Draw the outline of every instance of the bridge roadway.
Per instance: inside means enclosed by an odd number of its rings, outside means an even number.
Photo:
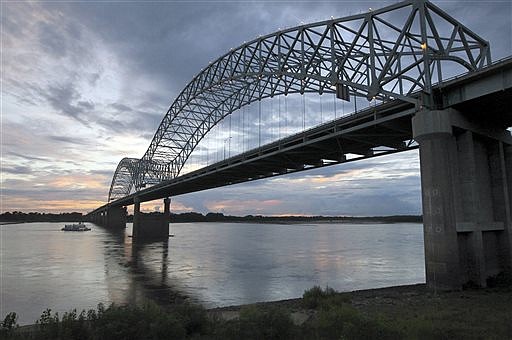
[[[113,207],[133,205],[135,196],[142,202],[173,196],[239,183],[332,165],[414,149],[419,146],[413,140],[411,119],[418,110],[413,104],[396,100],[365,109],[357,113],[337,119],[262,146],[178,177],[139,191],[95,209],[91,214]],[[483,121],[506,128],[512,125],[510,106],[512,95],[512,57],[494,63],[481,71],[461,76],[434,87],[435,109],[453,108],[464,113],[467,120],[458,122],[464,129],[474,121]],[[484,127],[471,126],[485,134],[490,134]]]
[[[410,116],[415,111],[412,104],[394,102],[374,108],[368,109],[356,114],[329,122],[224,160],[132,194],[124,198],[111,202],[111,206],[126,205],[133,204],[133,198],[137,195],[142,202],[170,196],[174,196],[197,191],[311,169],[409,149],[417,146],[407,145],[404,141],[411,138],[411,127]],[[380,151],[371,150],[379,146],[387,147]],[[345,154],[353,154],[355,158],[347,158]]]

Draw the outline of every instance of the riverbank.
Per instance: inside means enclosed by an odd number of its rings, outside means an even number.
[[[387,339],[512,339],[512,287],[504,287],[446,292],[435,292],[426,289],[425,284],[403,286],[338,293],[329,288],[323,289],[316,287],[305,292],[302,298],[237,306],[225,307],[206,310],[196,306],[182,305],[165,312],[153,306],[147,309],[115,309],[110,313],[103,311],[110,325],[108,330],[102,329],[100,333],[106,337],[115,325],[118,331],[128,331],[136,320],[140,329],[148,327],[147,336],[154,335],[155,327],[166,332],[161,334],[174,334],[176,338],[227,339],[341,339]],[[12,338],[30,338],[36,326],[20,328]],[[101,312],[96,312],[96,318],[94,322],[98,322]],[[68,332],[65,338],[72,339],[74,335]],[[51,319],[46,315],[47,325]]]
[[[329,304],[329,300],[333,301],[331,308],[347,307],[345,312],[339,312],[340,327],[343,328],[343,313],[349,319],[358,315],[361,320],[379,324],[382,328],[395,334],[398,338],[411,339],[512,339],[512,287],[503,287],[445,292],[435,292],[427,289],[424,284],[412,285],[338,293],[325,298],[325,303]],[[275,308],[286,310],[295,324],[305,329],[315,329],[323,322],[330,322],[322,319],[327,316],[320,303],[315,309],[305,306],[303,298],[294,299],[243,306],[235,306],[213,309],[212,312],[226,319],[236,319],[245,308],[258,308],[262,309]],[[336,319],[336,315],[329,317]]]

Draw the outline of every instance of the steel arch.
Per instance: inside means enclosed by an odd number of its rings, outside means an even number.
[[[109,201],[124,197],[129,194],[134,186],[134,179],[138,176],[138,171],[139,159],[133,158],[123,158],[119,163],[115,171],[111,184],[109,192]]]
[[[487,42],[433,4],[425,0],[409,0],[362,14],[310,24],[283,30],[261,37],[235,48],[208,65],[186,86],[171,105],[159,126],[148,149],[138,164],[138,171],[131,182],[137,191],[146,185],[152,185],[177,176],[195,147],[211,128],[232,112],[255,101],[282,94],[314,92],[321,94],[337,92],[341,98],[350,95],[384,100],[397,99],[418,103],[409,95],[417,90],[430,94],[432,82],[443,81],[443,66],[445,62],[455,62],[471,72],[490,64],[490,48]]]

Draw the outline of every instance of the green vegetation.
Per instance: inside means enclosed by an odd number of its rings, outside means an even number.
[[[363,217],[337,216],[263,216],[259,215],[235,216],[225,215],[221,213],[209,213],[205,215],[199,213],[191,212],[189,213],[175,214],[171,214],[170,220],[172,223],[189,222],[241,222],[264,223],[302,223],[325,222],[335,222],[356,223],[360,222],[367,223],[422,223],[422,217],[420,216],[405,215],[401,216],[385,216]]]
[[[152,303],[140,307],[111,305],[106,309],[101,303],[97,309],[79,313],[74,310],[60,316],[50,310],[45,310],[34,326],[17,327],[15,313],[9,313],[1,324],[0,338],[5,339],[508,339],[512,338],[512,289],[509,285],[497,288],[438,293],[427,290],[424,285],[416,285],[346,293],[339,293],[330,288],[313,287],[305,292],[302,299],[290,300],[245,306],[206,310],[193,304],[179,304],[166,311]]]
[[[302,300],[303,304],[305,308],[315,309],[323,305],[326,301],[335,300],[340,295],[333,289],[327,286],[325,290],[318,286],[314,286],[314,287],[304,292]]]
[[[512,286],[482,289],[470,289],[461,291],[443,292],[428,291],[424,285],[416,285],[350,293],[352,305],[356,307],[360,313],[370,320],[374,320],[387,328],[400,333],[402,339],[512,339]]]
[[[13,321],[10,328],[2,327],[2,333],[4,339],[74,339],[78,340],[85,339],[183,339],[201,336],[210,333],[210,323],[205,310],[197,306],[185,304],[175,306],[172,310],[166,311],[153,304],[147,304],[141,307],[133,306],[120,306],[112,305],[106,308],[100,303],[96,310],[82,311],[79,315],[75,310],[65,313],[62,317],[48,309],[44,311],[35,325],[27,328],[19,328]]]
[[[11,337],[13,336],[15,331],[18,327],[17,322],[17,315],[15,312],[11,312],[6,315],[6,316],[3,321],[0,322],[0,334],[1,338],[6,338]]]
[[[233,320],[227,321],[217,318],[214,324],[214,331],[211,338],[220,339],[289,339],[295,339],[300,338],[299,328],[294,325],[290,316],[285,309],[274,306],[268,306],[264,307],[258,306],[245,306],[240,309],[238,318]]]
[[[316,286],[304,292],[302,301],[303,306],[315,310],[314,316],[309,324],[303,328],[303,333],[305,338],[316,339],[398,339],[403,336],[397,331],[378,321],[365,317],[355,308],[350,303],[350,299],[349,295],[337,293],[334,289],[327,287],[323,290],[320,287]]]

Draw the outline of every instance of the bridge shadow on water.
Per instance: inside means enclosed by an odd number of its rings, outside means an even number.
[[[151,301],[164,308],[169,307],[174,304],[181,303],[192,299],[183,293],[184,290],[180,288],[179,282],[172,282],[168,275],[169,248],[171,244],[170,240],[154,242],[133,242],[132,238],[127,229],[113,229],[97,226],[105,232],[104,248],[105,266],[105,280],[110,301],[117,305],[130,304],[142,305]]]

